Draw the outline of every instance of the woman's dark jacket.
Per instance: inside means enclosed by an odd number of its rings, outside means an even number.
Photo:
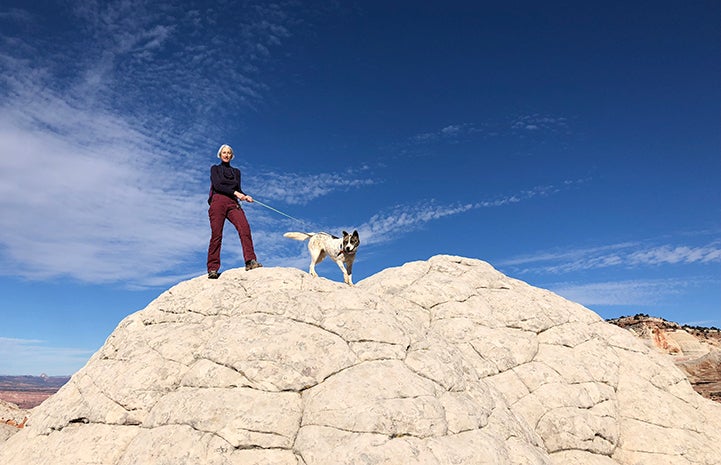
[[[211,184],[208,202],[210,205],[213,194],[218,194],[226,196],[236,201],[238,200],[233,193],[236,191],[243,193],[240,186],[241,180],[241,174],[239,169],[231,166],[227,163],[221,162],[220,164],[211,166],[210,173]]]

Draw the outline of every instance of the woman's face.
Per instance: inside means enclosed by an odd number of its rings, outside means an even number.
[[[228,147],[223,147],[220,153],[220,156],[222,161],[227,163],[233,158],[233,154],[232,150]]]

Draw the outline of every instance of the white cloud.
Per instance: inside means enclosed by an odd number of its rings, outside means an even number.
[[[448,141],[452,142],[474,133],[479,132],[479,130],[474,124],[468,123],[456,123],[445,126],[441,129],[417,134],[412,136],[408,140],[410,144],[422,144],[443,141]]]
[[[18,82],[9,82],[13,96],[0,107],[0,214],[4,218],[0,236],[0,257],[3,263],[2,272],[31,279],[47,279],[64,276],[92,283],[122,282],[132,287],[161,286],[203,270],[203,260],[197,260],[207,247],[208,234],[207,213],[208,165],[217,162],[210,153],[205,161],[180,157],[166,141],[146,134],[137,118],[83,105],[81,101],[58,95],[31,78],[14,77]],[[244,184],[262,183],[264,196],[290,204],[302,204],[335,191],[360,188],[375,182],[349,173],[295,175],[288,173],[266,172]],[[278,245],[276,228],[288,223],[257,206],[245,205],[251,211],[256,246],[268,252],[270,262],[288,258],[286,245]],[[240,254],[232,243],[223,249],[231,254]],[[228,227],[227,238],[236,234]]]
[[[50,376],[56,376],[71,375],[80,369],[93,354],[94,350],[75,348],[47,346],[46,341],[0,337],[0,375],[25,375],[29,374],[38,375],[44,373]],[[46,372],[50,367],[52,367],[52,372]]]
[[[474,208],[472,204],[457,205],[451,206],[445,205],[424,204],[412,206],[398,206],[387,212],[374,215],[365,223],[357,229],[365,244],[379,243],[388,241],[397,232],[407,232],[431,221],[465,212]]]
[[[523,115],[516,118],[511,122],[511,129],[518,130],[536,132],[540,131],[551,132],[568,132],[568,120],[564,117],[534,113],[534,114]]]
[[[89,104],[136,116],[146,128],[155,133],[173,135],[192,133],[206,134],[209,139],[222,130],[222,119],[228,117],[238,118],[239,112],[245,112],[261,106],[269,88],[264,79],[263,67],[292,34],[289,27],[301,24],[292,16],[300,7],[286,11],[283,3],[250,2],[223,8],[208,4],[157,2],[150,3],[137,0],[103,2],[75,2],[64,20],[76,22],[69,36],[63,38],[62,48],[37,38],[25,38],[37,50],[31,55],[43,59],[50,54],[53,59],[40,65],[50,69],[65,68],[63,85],[79,99],[83,99]]]
[[[573,262],[581,260],[584,257],[625,248],[631,247],[637,244],[633,242],[622,243],[588,248],[574,249],[569,249],[547,252],[541,252],[534,254],[515,257],[498,262],[502,266],[514,266],[525,265],[533,263],[546,262],[569,261]]]
[[[332,233],[336,231],[357,229],[365,246],[376,245],[395,240],[400,236],[437,220],[462,214],[476,209],[496,207],[500,207],[528,200],[537,196],[549,195],[563,189],[552,186],[540,186],[493,200],[468,203],[440,204],[433,200],[415,204],[402,204],[375,214],[359,226],[341,225],[330,226],[326,229],[309,226],[309,231],[324,231]],[[276,240],[277,233],[259,237],[264,250],[271,252],[270,263],[285,266],[291,266],[306,269],[308,259],[305,247],[298,244],[293,245],[293,241]],[[299,226],[297,221],[286,220],[279,228],[278,215],[267,218],[268,224],[273,224],[275,229],[296,230]],[[343,183],[336,187],[340,189],[356,187],[356,182],[365,185],[367,181],[359,179],[347,185]],[[288,189],[288,185],[279,183],[277,197],[283,196],[282,188]],[[265,223],[266,219],[261,219],[261,224]],[[306,177],[299,177],[302,182]],[[278,176],[279,180],[286,176]],[[291,203],[286,197],[285,202]],[[291,186],[296,185],[289,181]]]
[[[42,109],[34,105],[4,105],[0,118],[0,172],[0,214],[5,219],[0,234],[5,273],[32,278],[45,278],[66,274],[90,282],[124,281],[162,273],[182,259],[189,248],[197,248],[205,235],[203,225],[204,198],[196,183],[184,183],[179,180],[198,178],[191,170],[177,170],[172,166],[170,154],[151,139],[137,132],[124,121],[100,111],[76,109],[47,95]]]
[[[263,195],[272,200],[279,200],[287,204],[296,205],[304,205],[316,199],[332,192],[349,190],[369,186],[377,182],[370,178],[357,177],[356,172],[349,170],[344,173],[324,173],[304,174],[271,172],[259,173],[257,183],[262,186]]]
[[[645,245],[641,242],[627,242],[594,247],[548,252],[541,252],[537,254],[510,258],[499,263],[499,265],[518,267],[530,264],[518,272],[551,273],[555,274],[575,272],[587,270],[621,266],[631,268],[642,266],[653,266],[667,264],[716,263],[721,262],[721,247],[716,241],[701,247],[663,245],[659,246],[651,246]]]
[[[694,263],[698,262],[702,263],[721,262],[721,247],[717,244],[711,244],[701,247],[675,246],[666,245],[645,250],[637,251],[628,256],[628,262],[633,265],[645,264],[652,265],[663,264],[690,263]]]
[[[542,197],[552,195],[561,191],[577,183],[566,181],[563,184],[564,187],[558,187],[554,185],[537,186],[531,189],[524,190],[509,196],[502,197],[492,200],[485,200],[474,204],[474,208],[491,207],[497,207],[517,203],[537,197]]]
[[[550,290],[572,301],[578,302],[586,306],[599,305],[622,305],[645,306],[658,304],[671,295],[681,295],[692,283],[675,279],[662,279],[660,280],[632,280],[612,282],[584,283],[561,283],[548,286]]]
[[[563,190],[550,184],[546,186],[539,186],[513,194],[491,200],[487,200],[470,203],[441,205],[434,202],[426,202],[414,205],[399,205],[386,212],[382,212],[372,216],[366,223],[359,227],[359,232],[364,239],[365,243],[376,243],[386,241],[396,233],[406,232],[435,220],[464,213],[475,209],[499,207],[517,203],[541,196],[547,196]]]
[[[568,133],[569,129],[568,121],[566,117],[535,113],[516,117],[509,121],[493,123],[456,123],[447,125],[440,129],[416,134],[408,139],[408,144],[417,145],[438,142],[454,142],[476,135],[491,136],[514,135],[529,133]]]
[[[407,156],[428,156],[424,153],[418,151],[436,144],[455,144],[475,140],[479,138],[485,139],[499,137],[512,138],[520,140],[531,138],[535,139],[552,135],[568,136],[571,132],[568,118],[561,116],[535,113],[514,117],[492,122],[469,122],[449,124],[439,129],[423,132],[413,135],[401,143],[390,145],[391,148],[398,151],[398,155]]]
[[[3,221],[0,238],[1,272],[31,279],[46,279],[62,276],[94,283],[123,282],[130,286],[162,285],[205,267],[199,257],[207,247],[208,234],[207,215],[208,166],[212,163],[216,136],[222,132],[222,114],[258,104],[267,88],[260,79],[263,61],[291,34],[286,26],[294,21],[278,4],[247,5],[247,10],[193,10],[130,0],[119,2],[86,2],[74,4],[74,35],[50,53],[42,52],[48,44],[35,37],[1,37],[5,43],[17,44],[0,52],[0,89],[5,97],[0,106],[0,210]],[[317,181],[308,177],[302,186],[290,175],[270,176],[274,197],[300,203],[338,189],[353,188],[368,181],[322,175]],[[269,215],[255,210],[258,243],[270,242],[262,231]],[[233,28],[207,27],[221,16],[233,23]],[[287,194],[300,187],[301,200]],[[198,147],[214,147],[205,155]],[[176,118],[169,115],[194,115],[190,118]]]

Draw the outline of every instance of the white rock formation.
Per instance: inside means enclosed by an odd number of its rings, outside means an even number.
[[[2,448],[2,443],[17,432],[22,427],[23,427],[27,418],[28,411],[20,408],[15,404],[0,400],[0,448]]]
[[[116,465],[159,464],[255,465],[430,464],[588,465],[639,464],[718,465],[721,461],[721,406],[699,396],[671,361],[655,353],[624,330],[606,323],[592,311],[551,293],[507,277],[481,261],[457,257],[439,256],[381,272],[351,287],[291,269],[227,270],[217,281],[201,277],[177,284],[141,311],[124,319],[99,352],[56,394],[33,411],[27,427],[0,445],[0,463]]]

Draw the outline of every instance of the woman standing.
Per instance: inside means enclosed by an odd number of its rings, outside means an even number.
[[[211,230],[211,235],[208,252],[207,267],[209,280],[219,278],[221,244],[224,223],[226,219],[232,223],[238,232],[244,256],[246,271],[263,266],[256,260],[250,228],[244,212],[240,206],[239,201],[253,202],[253,198],[242,191],[241,186],[241,174],[239,169],[229,165],[234,156],[232,148],[224,144],[219,149],[217,155],[221,160],[220,164],[212,166],[210,171],[211,185],[208,202],[210,206],[208,211]]]

